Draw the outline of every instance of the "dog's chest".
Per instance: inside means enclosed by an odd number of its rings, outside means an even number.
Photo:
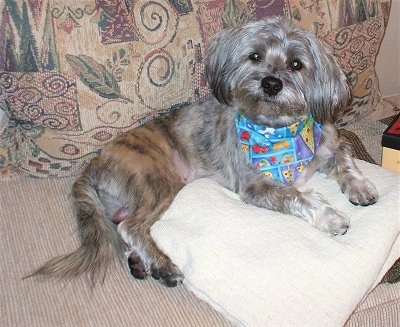
[[[237,135],[240,141],[241,147],[246,154],[250,163],[268,177],[286,184],[293,184],[304,170],[308,163],[314,158],[315,152],[320,143],[322,131],[321,126],[310,116],[305,117],[294,124],[284,127],[278,128],[269,128],[257,125],[239,114],[236,117]]]

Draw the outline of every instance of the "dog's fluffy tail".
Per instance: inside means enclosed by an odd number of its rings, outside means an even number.
[[[95,185],[89,166],[84,174],[74,183],[71,194],[76,213],[81,245],[77,250],[67,255],[54,258],[45,263],[44,265],[27,277],[51,278],[60,279],[72,279],[87,274],[91,284],[93,286],[99,281],[103,282],[105,278],[108,267],[118,259],[122,262],[125,246],[116,229],[111,220],[106,218],[104,206],[101,202],[94,186]]]

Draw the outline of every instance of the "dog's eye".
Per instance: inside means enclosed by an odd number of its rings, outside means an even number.
[[[303,65],[300,60],[296,59],[290,62],[290,68],[293,70],[298,70],[302,69]]]
[[[249,54],[248,58],[252,61],[253,61],[257,62],[261,60],[261,55],[259,53],[255,52],[250,54]]]

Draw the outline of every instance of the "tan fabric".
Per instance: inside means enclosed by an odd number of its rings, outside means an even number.
[[[6,182],[0,184],[1,231],[0,246],[1,250],[0,309],[0,326],[52,326],[147,326],[151,327],[162,326],[230,326],[221,316],[182,287],[167,289],[151,279],[144,281],[133,280],[127,271],[117,268],[111,270],[104,284],[90,290],[84,278],[68,283],[48,282],[36,282],[30,279],[21,278],[49,258],[73,250],[76,245],[75,224],[68,202],[68,193],[74,178],[66,178],[54,180],[20,178],[18,183]]]
[[[145,281],[137,281],[130,277],[129,273],[119,268],[112,269],[104,283],[91,291],[84,279],[64,283],[54,282],[36,282],[31,279],[22,280],[22,277],[49,258],[72,250],[76,247],[75,224],[68,202],[68,194],[74,178],[50,179],[37,179],[22,177],[17,181],[0,183],[0,263],[0,326],[16,326],[20,327],[89,326],[104,327],[108,326],[191,327],[225,327],[232,326],[217,313],[182,287],[167,289],[150,279]],[[365,326],[359,322],[370,322],[369,326],[397,326],[399,311],[400,284],[379,286],[356,311],[356,315],[351,317],[348,327]]]
[[[346,323],[345,327],[376,327],[380,326],[389,327],[396,327],[400,326],[400,283],[395,284],[384,284],[378,285],[358,307]]]

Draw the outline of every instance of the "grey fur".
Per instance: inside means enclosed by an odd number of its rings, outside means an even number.
[[[108,264],[116,258],[123,262],[126,253],[132,274],[137,278],[144,278],[150,274],[167,286],[175,286],[184,278],[179,270],[157,246],[150,236],[150,228],[167,209],[178,191],[192,180],[203,177],[213,178],[227,188],[239,194],[242,200],[253,205],[294,215],[304,219],[317,228],[332,235],[344,234],[350,226],[349,218],[337,211],[319,194],[299,191],[295,186],[307,180],[315,171],[323,172],[337,180],[343,193],[356,205],[374,204],[378,198],[377,190],[359,171],[352,158],[350,145],[340,138],[332,122],[338,113],[347,106],[350,98],[350,91],[344,74],[329,49],[312,34],[294,26],[291,22],[283,18],[272,17],[261,21],[253,22],[240,28],[226,29],[217,34],[211,44],[206,65],[206,73],[215,98],[205,103],[194,104],[121,135],[105,146],[99,157],[94,159],[74,184],[72,192],[81,239],[80,248],[72,254],[51,260],[33,274],[37,275],[72,278],[88,271],[93,284],[104,277]],[[271,180],[250,165],[237,139],[234,117],[237,110],[258,124],[273,127],[291,124],[309,112],[323,125],[322,140],[314,158],[295,185],[287,186]],[[270,78],[278,83],[277,90],[268,91]]]

